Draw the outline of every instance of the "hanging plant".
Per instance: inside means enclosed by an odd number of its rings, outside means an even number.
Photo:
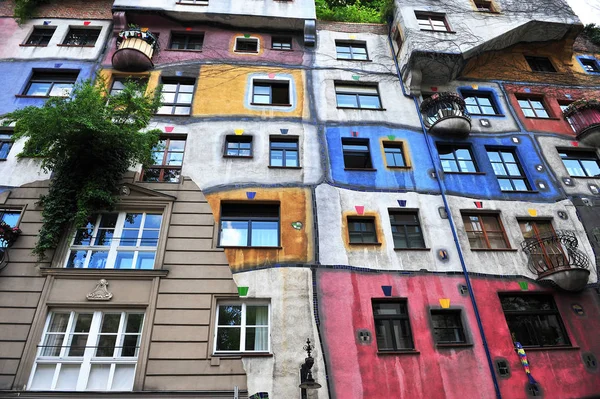
[[[118,200],[118,190],[123,176],[130,168],[139,164],[148,165],[152,163],[152,149],[158,142],[158,131],[145,131],[160,102],[159,95],[140,95],[146,89],[130,82],[126,83],[124,90],[117,94],[110,95],[105,81],[101,79],[98,83],[87,81],[76,85],[70,98],[53,97],[47,100],[43,107],[27,107],[4,116],[6,123],[15,123],[15,139],[27,138],[23,151],[19,156],[40,156],[41,167],[48,172],[52,172],[48,193],[40,199],[42,209],[42,227],[33,252],[42,260],[47,250],[55,248],[64,234],[73,226],[83,226],[91,214],[113,209]]]
[[[118,33],[117,38],[117,48],[119,48],[124,40],[131,38],[136,38],[140,39],[144,41],[150,45],[156,50],[158,50],[159,46],[158,38],[151,32],[146,28],[141,28],[138,26],[132,24],[127,28]]]
[[[17,227],[12,227],[5,222],[0,220],[0,247],[11,247],[21,234],[21,230]]]
[[[593,109],[600,110],[600,100],[596,99],[579,99],[570,104],[563,112],[564,117],[569,117],[578,112],[589,109]]]

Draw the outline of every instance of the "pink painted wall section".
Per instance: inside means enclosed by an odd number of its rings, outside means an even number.
[[[490,399],[495,397],[492,379],[469,298],[460,294],[458,286],[465,281],[460,277],[430,274],[426,275],[403,276],[388,274],[364,274],[342,270],[318,270],[317,275],[321,332],[333,398],[339,399],[404,398],[429,398]],[[590,351],[600,358],[600,340],[597,333],[600,329],[600,315],[598,303],[590,289],[579,296],[548,290],[554,297],[573,345],[579,349],[531,351],[527,352],[533,375],[543,388],[544,398],[580,398],[600,393],[600,372],[589,373],[584,367],[581,356],[582,352]],[[510,362],[511,378],[499,380],[503,398],[525,398],[526,376],[515,352],[500,304],[498,292],[521,291],[517,281],[477,277],[473,282],[492,357],[503,357]],[[408,299],[408,309],[415,347],[418,354],[378,354],[373,321],[372,298],[385,298],[382,289],[383,284],[392,286],[392,297]],[[461,309],[468,339],[472,346],[453,348],[437,348],[434,343],[429,315],[430,309],[441,309],[439,299],[450,299],[450,308]],[[372,344],[358,344],[356,334],[357,329],[366,329],[372,332]],[[577,316],[571,309],[571,303],[579,303],[585,308],[586,316]],[[529,291],[546,291],[540,288],[529,282]]]
[[[304,53],[299,42],[300,36],[292,36],[292,51],[271,50],[272,35],[253,32],[230,31],[212,27],[198,26],[192,23],[188,25],[172,21],[156,16],[132,16],[128,14],[128,24],[132,23],[140,26],[149,28],[151,32],[159,34],[160,52],[151,59],[157,67],[165,65],[188,61],[195,61],[217,59],[221,60],[244,61],[278,63],[289,65],[299,65],[303,63]],[[204,33],[203,51],[175,50],[169,50],[169,45],[172,32],[179,33]],[[234,40],[236,36],[242,36],[248,34],[259,39],[261,49],[258,54],[249,54],[237,53],[233,51]],[[111,65],[112,56],[116,50],[116,36],[109,41],[107,54],[103,62],[106,67]]]

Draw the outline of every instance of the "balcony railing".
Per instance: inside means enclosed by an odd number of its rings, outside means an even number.
[[[152,57],[158,49],[158,41],[155,35],[148,31],[135,27],[131,27],[120,32],[117,38],[117,51],[113,54],[112,63],[114,68],[122,71],[133,72],[141,72],[149,70],[153,67]]]
[[[445,92],[443,93],[436,93],[422,102],[420,109],[424,117],[424,123],[431,133],[444,136],[459,137],[467,137],[471,130],[471,119],[467,112],[464,100],[459,95],[454,93]]]
[[[524,240],[521,245],[523,252],[527,254],[529,258],[529,267],[530,271],[538,276],[538,280],[551,280],[563,289],[571,291],[578,291],[584,288],[587,283],[589,274],[589,259],[583,252],[578,249],[578,239],[573,231],[563,230],[557,230],[555,232]]]
[[[577,139],[585,144],[600,147],[600,100],[577,100],[566,108],[563,113],[577,134]]]

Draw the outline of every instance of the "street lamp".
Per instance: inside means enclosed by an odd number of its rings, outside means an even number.
[[[307,357],[306,357],[304,362],[301,366],[300,371],[301,383],[299,386],[301,389],[301,399],[307,399],[307,390],[311,389],[318,389],[323,387],[315,381],[312,375],[311,369],[314,364],[314,359],[311,355],[311,351],[315,348],[311,344],[309,339],[307,339],[306,344],[303,348],[307,353]]]

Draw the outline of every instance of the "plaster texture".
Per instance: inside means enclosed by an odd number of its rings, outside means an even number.
[[[296,398],[301,396],[298,386],[300,382],[299,369],[307,354],[302,349],[308,337],[315,346],[312,356],[316,359],[312,371],[315,379],[323,388],[311,392],[311,399],[328,398],[324,362],[324,354],[321,349],[320,339],[313,313],[313,282],[310,268],[274,268],[233,274],[237,285],[249,287],[248,296],[240,299],[247,300],[262,298],[269,299],[271,304],[271,345],[272,357],[254,357],[250,356],[242,358],[247,377],[249,395],[258,392],[268,392],[270,398]]]
[[[49,178],[50,174],[42,170],[39,160],[35,158],[24,158],[20,159],[16,156],[24,149],[25,139],[20,139],[14,143],[5,161],[0,161],[0,176],[2,177],[0,181],[0,186],[19,187],[28,183],[32,183],[36,181],[45,180]]]

